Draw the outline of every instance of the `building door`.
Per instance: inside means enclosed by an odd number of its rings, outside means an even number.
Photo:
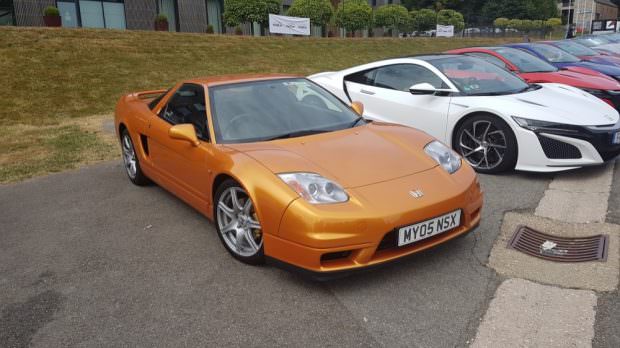
[[[215,33],[222,33],[221,13],[222,9],[221,0],[206,0],[207,10],[207,22],[213,26]]]
[[[14,15],[13,0],[0,0],[0,26],[5,25],[15,25]]]
[[[62,25],[64,27],[78,27],[78,22],[76,6],[75,2],[62,1],[58,1],[57,4],[61,17]]]

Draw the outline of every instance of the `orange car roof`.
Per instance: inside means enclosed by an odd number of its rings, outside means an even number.
[[[302,76],[287,74],[237,74],[233,75],[222,75],[189,79],[186,82],[201,84],[208,86],[213,86],[234,83],[256,81],[276,79],[287,78],[297,78]]]

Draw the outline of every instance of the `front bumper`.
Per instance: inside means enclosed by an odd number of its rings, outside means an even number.
[[[343,204],[316,206],[299,199],[291,204],[282,218],[278,235],[264,234],[265,255],[279,263],[303,270],[307,273],[337,274],[375,266],[428,249],[471,231],[479,224],[483,199],[477,177],[471,168],[465,164],[457,173],[450,175],[438,167],[424,172],[386,182],[348,190],[352,200]],[[390,243],[397,228],[427,220],[461,208],[461,226],[429,238],[401,247]],[[417,188],[425,193],[420,199],[413,198],[408,192]]]
[[[567,129],[548,129],[535,132],[516,126],[516,131],[519,142],[519,160],[517,164],[517,170],[548,171],[555,171],[602,164],[615,158],[620,154],[620,144],[612,144],[612,138],[616,132],[620,132],[620,123],[598,127],[571,126]]]

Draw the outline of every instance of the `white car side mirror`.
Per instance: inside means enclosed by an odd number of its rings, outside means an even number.
[[[415,94],[419,94],[423,95],[428,94],[433,94],[438,91],[437,90],[434,86],[429,83],[421,83],[413,85],[409,89],[410,93]]]

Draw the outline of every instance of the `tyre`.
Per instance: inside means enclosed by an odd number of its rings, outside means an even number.
[[[253,202],[245,190],[236,182],[232,180],[227,180],[220,185],[217,190],[215,196],[215,225],[220,239],[229,253],[237,259],[245,263],[255,265],[264,263],[264,258],[263,235],[260,223],[257,216]]]
[[[123,160],[125,169],[128,176],[132,183],[139,186],[143,186],[149,184],[150,180],[144,174],[141,169],[137,154],[132,140],[127,129],[123,129],[121,133],[121,143]]]
[[[469,118],[462,123],[456,131],[453,141],[453,147],[477,172],[491,174],[498,173],[514,169],[517,161],[518,153],[518,146],[516,138],[512,130],[508,124],[496,116],[481,114]]]

